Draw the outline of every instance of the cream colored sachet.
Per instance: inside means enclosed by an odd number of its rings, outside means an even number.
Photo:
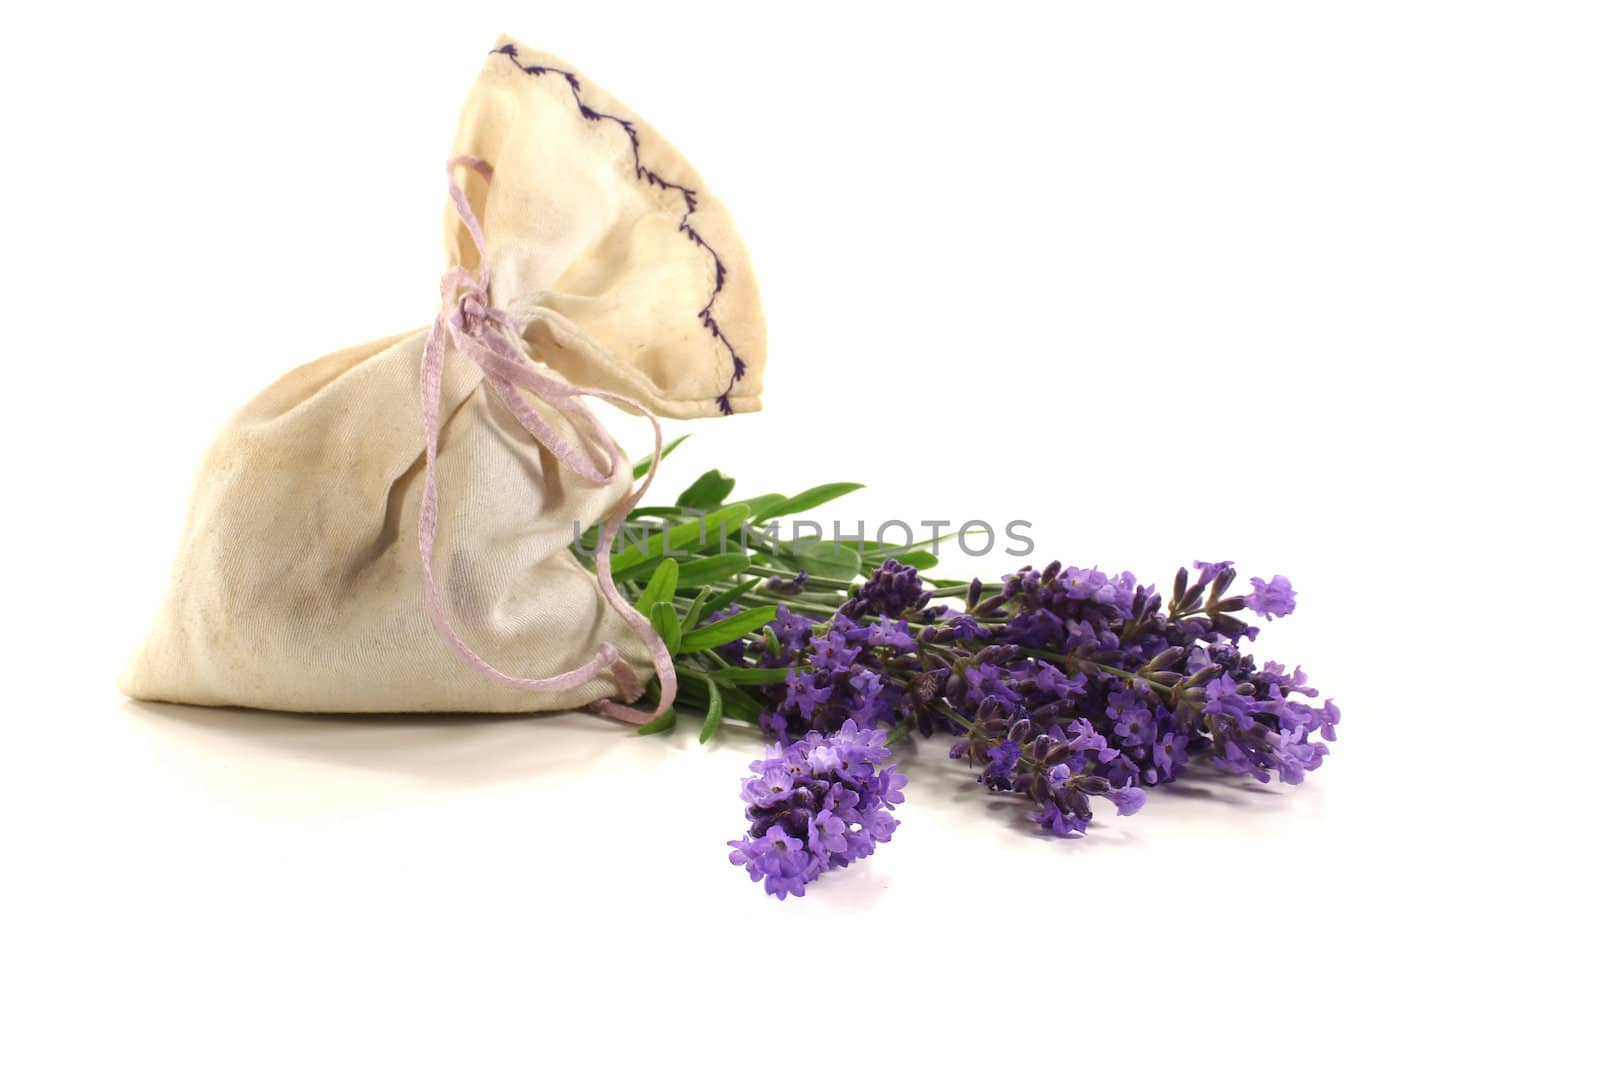
[[[463,111],[453,153],[485,164],[455,172],[471,216],[481,221],[483,256],[463,216],[451,207],[445,236],[448,265],[456,276],[485,279],[440,316],[482,329],[477,299],[511,324],[543,387],[506,386],[491,358],[446,347],[438,383],[437,508],[431,569],[440,605],[471,652],[507,675],[539,680],[580,670],[603,647],[614,647],[634,681],[648,676],[652,662],[638,633],[569,550],[574,531],[604,519],[631,497],[631,471],[613,463],[610,478],[585,477],[562,455],[569,450],[600,462],[610,438],[572,412],[564,390],[608,392],[658,415],[687,418],[758,409],[766,331],[748,256],[730,218],[690,165],[646,123],[560,60],[502,39],[488,57]],[[170,585],[149,634],[118,682],[137,699],[315,712],[518,711],[570,708],[639,695],[609,670],[563,690],[517,688],[474,669],[447,642],[425,608],[419,532],[426,475],[422,362],[431,327],[336,352],[292,371],[250,402],[224,427],[201,465]],[[559,435],[554,451],[529,433],[530,421]]]

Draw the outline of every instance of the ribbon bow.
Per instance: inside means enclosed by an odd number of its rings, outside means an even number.
[[[672,705],[678,682],[669,651],[648,620],[621,596],[611,575],[610,550],[624,519],[646,493],[662,454],[662,430],[655,416],[637,401],[611,392],[574,386],[540,372],[529,356],[515,319],[490,303],[488,257],[481,227],[454,175],[456,166],[465,165],[489,180],[494,170],[488,162],[469,155],[449,159],[446,170],[451,200],[478,249],[480,264],[477,274],[457,266],[441,278],[441,308],[425,344],[420,372],[426,467],[418,533],[427,608],[437,629],[460,658],[482,673],[508,685],[539,692],[574,688],[610,668],[625,701],[636,701],[644,692],[635,673],[612,644],[602,643],[584,666],[543,679],[506,675],[479,656],[455,630],[444,607],[432,573],[432,555],[438,520],[438,481],[436,471],[439,444],[441,388],[447,345],[474,361],[513,417],[560,463],[590,483],[605,484],[632,471],[621,449],[580,397],[593,395],[649,418],[654,431],[653,460],[641,485],[612,508],[602,526],[594,564],[604,598],[627,622],[648,648],[662,692],[656,712],[647,714],[607,699],[590,706],[623,722],[647,723]],[[605,454],[605,466],[558,434],[518,389],[530,391],[564,416],[579,438],[599,443]]]

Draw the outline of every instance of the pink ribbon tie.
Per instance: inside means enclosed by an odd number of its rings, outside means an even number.
[[[443,369],[447,345],[474,361],[510,413],[559,463],[587,481],[603,485],[632,471],[619,446],[580,398],[586,395],[603,399],[650,419],[654,432],[653,462],[641,485],[611,508],[602,526],[594,566],[604,597],[647,646],[662,691],[656,711],[648,714],[604,698],[591,704],[596,710],[628,723],[647,723],[671,707],[678,683],[669,651],[648,620],[621,596],[611,575],[611,547],[624,520],[648,490],[662,453],[662,429],[654,414],[636,401],[609,391],[577,387],[542,373],[530,358],[515,319],[490,303],[488,257],[481,227],[454,175],[457,165],[466,165],[489,180],[494,169],[485,160],[462,155],[447,162],[448,194],[478,249],[480,265],[476,274],[456,266],[441,278],[441,308],[427,339],[422,357],[421,380],[426,467],[418,533],[426,604],[434,625],[459,657],[481,673],[508,685],[535,691],[559,691],[575,688],[610,668],[625,701],[635,701],[644,693],[636,674],[614,646],[603,642],[584,666],[546,678],[519,677],[501,672],[477,654],[457,632],[447,614],[432,573],[432,557],[438,522],[437,466]],[[599,442],[606,453],[604,469],[588,452],[569,443],[523,396],[523,388],[563,414],[580,438]]]

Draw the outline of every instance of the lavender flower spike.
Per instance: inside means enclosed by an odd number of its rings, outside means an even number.
[[[761,727],[781,743],[845,728],[862,737],[917,730],[924,737],[951,735],[950,757],[967,761],[986,786],[1033,803],[1035,820],[1046,833],[1071,837],[1088,830],[1096,806],[1110,805],[1119,816],[1139,813],[1150,789],[1166,785],[1203,762],[1262,781],[1300,782],[1326,759],[1342,714],[1335,702],[1322,700],[1303,670],[1271,661],[1259,666],[1248,646],[1260,632],[1234,613],[1249,609],[1271,618],[1294,611],[1295,593],[1287,578],[1255,579],[1249,595],[1226,595],[1236,573],[1231,562],[1195,562],[1199,583],[1180,570],[1171,607],[1163,611],[1163,596],[1131,575],[1052,564],[1039,571],[1027,566],[1006,578],[991,596],[983,583],[966,590],[965,612],[937,603],[916,570],[889,559],[853,590],[829,619],[794,616],[774,623],[775,641],[752,643],[733,666],[786,670],[785,682],[762,685]],[[834,838],[799,815],[777,820],[751,800],[752,835],[734,856],[772,891],[795,892],[832,860]],[[765,838],[773,824],[781,825],[783,838]],[[791,858],[798,847],[810,858]]]
[[[1286,616],[1292,613],[1295,607],[1295,595],[1289,580],[1281,575],[1275,575],[1269,583],[1259,578],[1251,578],[1254,591],[1245,597],[1245,605],[1248,609],[1269,619],[1279,616]]]
[[[899,822],[888,813],[904,800],[905,776],[879,765],[890,755],[884,730],[865,730],[848,720],[838,732],[827,736],[813,730],[790,745],[770,744],[766,757],[749,765],[754,774],[741,784],[751,829],[742,840],[730,841],[730,863],[744,866],[752,881],[764,882],[765,891],[782,899],[789,895],[804,896],[805,886],[824,873],[872,854],[878,844],[888,842]]]

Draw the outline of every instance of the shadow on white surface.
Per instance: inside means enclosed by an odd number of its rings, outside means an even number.
[[[321,764],[459,785],[520,781],[593,763],[607,756],[621,740],[633,736],[627,728],[584,712],[482,715],[463,713],[371,714],[313,714],[241,708],[217,708],[125,700],[124,709],[142,727],[174,749],[205,750],[222,756]]]
[[[378,778],[403,791],[457,790],[509,786],[564,787],[576,798],[595,789],[592,779],[628,774],[647,784],[727,795],[726,809],[736,811],[737,780],[765,742],[753,734],[726,735],[700,747],[691,720],[666,737],[639,737],[632,729],[586,712],[497,715],[436,713],[349,715],[202,707],[123,700],[121,709],[171,770],[186,778],[227,778],[227,787],[211,781],[206,788],[271,794],[284,789],[343,792]],[[1090,833],[1064,842],[1041,831],[1031,819],[1031,802],[991,791],[976,780],[976,769],[945,756],[945,742],[916,739],[912,748],[897,754],[899,767],[910,779],[904,817],[1007,831],[1003,836],[1045,842],[1069,852],[1135,846],[1148,836],[1185,828],[1214,832],[1228,827],[1274,833],[1279,822],[1321,806],[1315,778],[1300,787],[1268,786],[1200,764],[1191,765],[1182,781],[1152,789],[1145,809],[1129,821],[1116,817],[1108,804],[1099,801]]]

